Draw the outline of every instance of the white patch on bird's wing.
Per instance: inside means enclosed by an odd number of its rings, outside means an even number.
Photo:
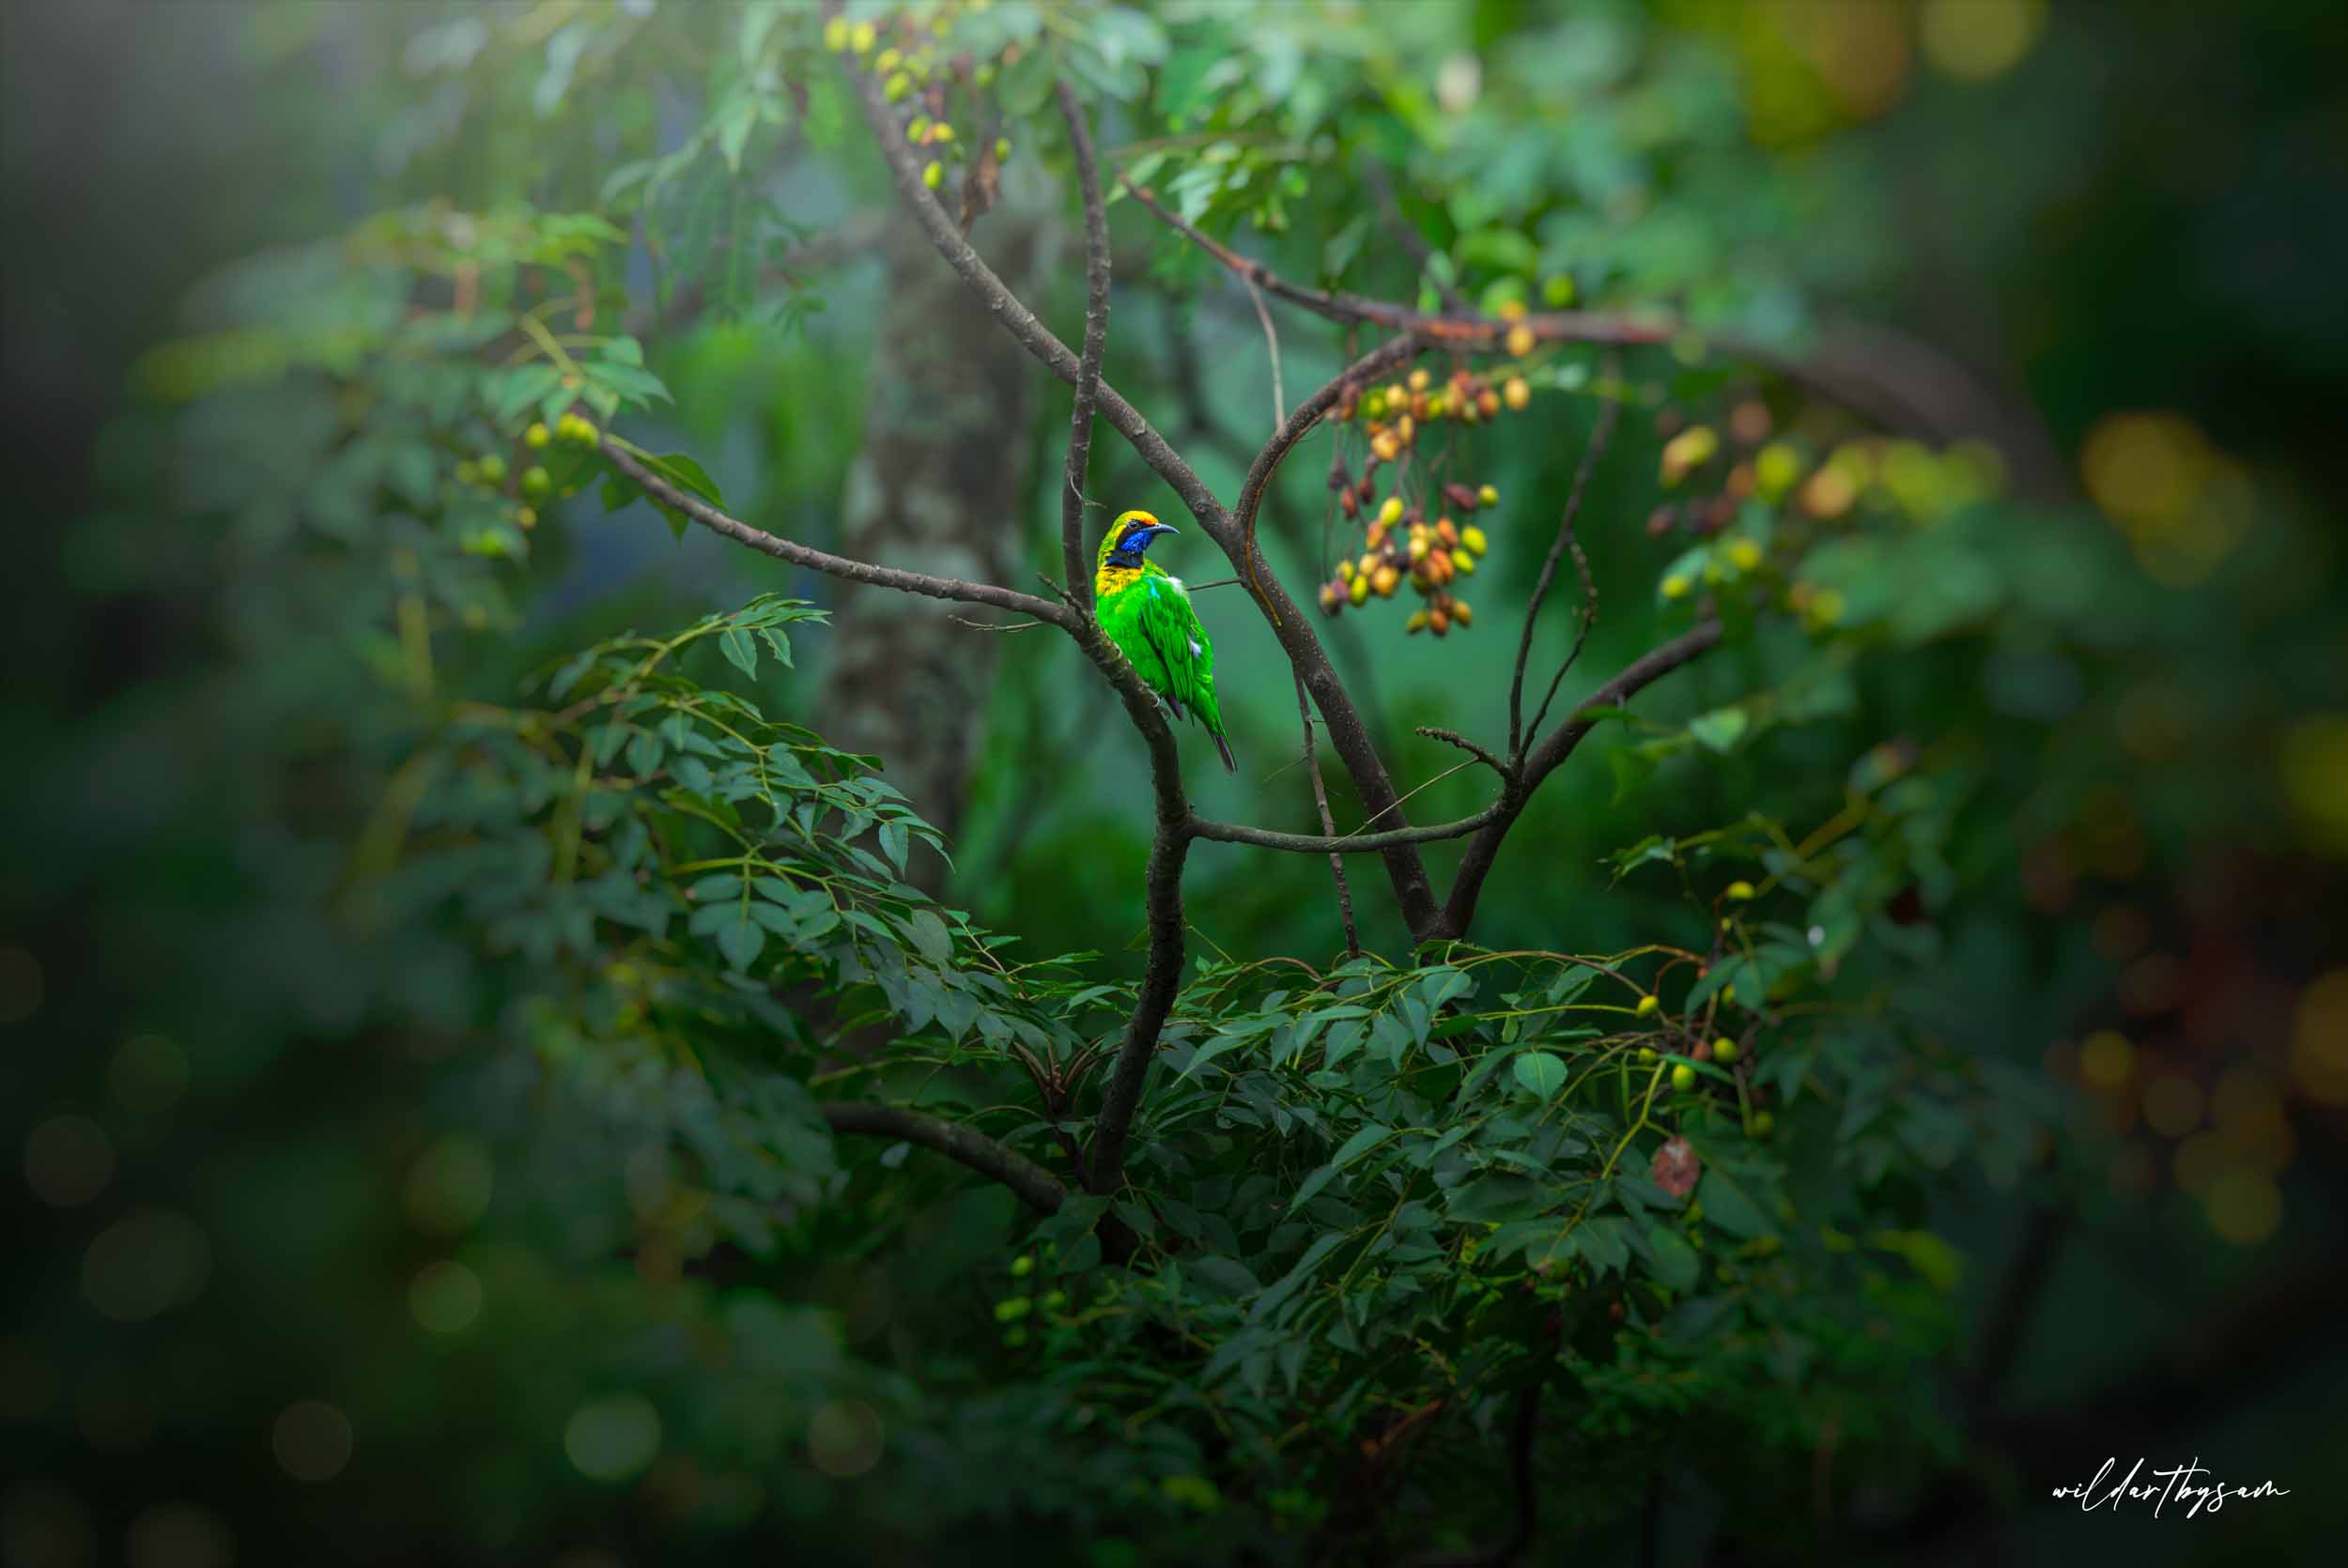
[[[1189,647],[1194,658],[1201,655],[1203,652],[1202,646],[1196,638],[1189,639]]]

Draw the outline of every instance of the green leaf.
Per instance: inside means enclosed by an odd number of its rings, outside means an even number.
[[[1484,1176],[1450,1191],[1445,1208],[1454,1221],[1497,1222],[1532,1218],[1549,1206],[1552,1195],[1548,1185],[1526,1176],[1510,1173],[1496,1173]]]
[[[1574,1246],[1594,1268],[1601,1272],[1611,1270],[1619,1272],[1628,1267],[1630,1253],[1622,1220],[1611,1217],[1585,1220],[1573,1234]]]
[[[749,677],[755,678],[758,655],[756,646],[749,633],[737,626],[730,626],[719,636],[720,648],[728,661]]]
[[[718,930],[718,945],[728,963],[736,970],[746,970],[757,959],[766,941],[766,932],[763,926],[737,910],[737,917]]]
[[[1345,1232],[1330,1232],[1318,1237],[1295,1265],[1258,1299],[1250,1314],[1251,1319],[1259,1321],[1269,1318],[1278,1306],[1308,1281],[1314,1268],[1348,1238]]]
[[[1651,1269],[1659,1283],[1675,1291],[1685,1291],[1693,1287],[1700,1274],[1700,1259],[1677,1229],[1660,1222],[1650,1225],[1644,1237]]]
[[[1516,1056],[1512,1068],[1517,1084],[1528,1092],[1544,1100],[1552,1097],[1564,1086],[1568,1075],[1568,1066],[1563,1059],[1548,1053],[1529,1052]]]
[[[1714,752],[1723,754],[1731,750],[1749,727],[1749,715],[1740,708],[1732,706],[1716,710],[1697,716],[1690,721],[1688,729],[1699,743]]]
[[[1371,1122],[1359,1130],[1342,1145],[1332,1158],[1330,1164],[1336,1169],[1343,1169],[1393,1135],[1391,1128]]]
[[[1708,1168],[1698,1189],[1697,1199],[1702,1205],[1706,1221],[1745,1239],[1774,1234],[1775,1228],[1750,1197],[1717,1167]]]

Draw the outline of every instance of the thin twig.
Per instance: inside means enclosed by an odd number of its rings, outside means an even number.
[[[1055,85],[1070,134],[1086,221],[1088,297],[1083,352],[1075,385],[1062,496],[1062,554],[1071,597],[1083,613],[1091,613],[1091,582],[1086,561],[1083,494],[1109,314],[1110,247],[1094,149],[1080,103],[1064,79]]]
[[[1280,350],[1276,329],[1259,290],[1252,280],[1243,278],[1266,338],[1274,403],[1274,430],[1278,430],[1286,422],[1285,404]]]
[[[1314,736],[1314,719],[1301,674],[1295,680],[1303,734],[1303,761],[1309,778],[1318,814],[1324,835],[1335,837],[1336,830],[1324,783],[1318,767]],[[1329,857],[1350,958],[1362,956],[1343,854],[1333,849]]]
[[[1592,694],[1580,710],[1583,715],[1565,724],[1526,752],[1463,853],[1451,893],[1437,918],[1413,933],[1420,942],[1463,935],[1474,915],[1482,885],[1509,830],[1545,777],[1565,761],[1599,722],[1598,710],[1624,704],[1646,685],[1708,652],[1720,642],[1723,627],[1717,619],[1706,619],[1675,638],[1649,651]]]
[[[1327,836],[1299,835],[1194,817],[1186,825],[1186,831],[1195,838],[1302,853],[1383,852],[1398,845],[1410,845],[1465,838],[1489,826],[1499,808],[1495,804],[1471,816],[1447,822],[1369,832],[1358,829],[1349,834]]]
[[[1510,684],[1508,749],[1512,762],[1521,761],[1527,732],[1521,723],[1523,677],[1532,646],[1538,615],[1553,581],[1562,554],[1572,551],[1584,591],[1579,628],[1571,650],[1553,681],[1529,732],[1537,736],[1549,704],[1564,674],[1578,656],[1597,616],[1597,600],[1587,562],[1574,536],[1574,522],[1589,480],[1611,438],[1621,407],[1618,400],[1604,399],[1563,509],[1556,535],[1540,570],[1527,606]]]
[[[1510,772],[1502,760],[1487,748],[1452,730],[1437,727],[1419,726],[1415,728],[1415,732],[1425,737],[1445,743],[1464,750],[1491,768],[1505,778]]]
[[[678,486],[641,462],[630,445],[606,434],[600,444],[606,459],[657,500],[720,535],[790,563],[851,581],[942,599],[985,605],[1059,624],[1065,618],[1061,607],[1033,595],[995,585],[974,583],[869,563],[814,549],[743,523]]]
[[[1299,406],[1283,423],[1251,465],[1231,515],[1239,537],[1247,581],[1277,626],[1281,624],[1273,603],[1262,587],[1265,577],[1258,568],[1262,557],[1256,542],[1257,518],[1264,497],[1280,462],[1342,398],[1349,387],[1363,385],[1411,361],[1425,346],[1414,334],[1404,334],[1364,355]]]
[[[1458,348],[1478,347],[1499,342],[1522,326],[1538,343],[1661,344],[1668,342],[1680,331],[1676,324],[1661,319],[1635,318],[1586,312],[1561,312],[1524,315],[1512,320],[1477,315],[1433,315],[1344,292],[1318,290],[1292,284],[1200,231],[1163,205],[1150,190],[1120,178],[1121,187],[1145,208],[1203,249],[1223,266],[1276,296],[1336,321],[1366,323],[1423,335],[1429,342]]]
[[[1045,623],[1035,620],[1007,623],[981,622],[950,612],[947,618],[958,624],[979,631],[994,633],[1015,633],[1032,629]]]

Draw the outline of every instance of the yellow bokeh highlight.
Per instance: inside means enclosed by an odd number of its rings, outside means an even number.
[[[2221,1239],[2239,1246],[2254,1246],[2268,1239],[2279,1226],[2282,1213],[2282,1194],[2272,1180],[2258,1173],[2238,1170],[2224,1173],[2212,1181],[2201,1198],[2210,1227]]]
[[[2198,427],[2179,414],[2156,412],[2118,412],[2104,417],[2089,433],[2081,452],[2082,476],[2093,502],[2123,525],[2172,525],[2187,514],[2199,499],[2217,456]]]
[[[2079,454],[2082,479],[2091,498],[2127,535],[2140,569],[2164,587],[2189,588],[2205,580],[2235,547],[2252,524],[2256,504],[2255,489],[2243,469],[2216,449],[2194,423],[2171,411],[2127,411],[2106,416],[2090,432]]]
[[[2310,1099],[2328,1105],[2348,1104],[2348,967],[2325,972],[2308,987],[2298,1001],[2292,1044],[2292,1068],[2297,1086]]]
[[[2045,0],[1926,0],[1920,16],[1920,41],[1924,57],[1941,73],[1968,82],[1985,82],[2004,73],[2028,54],[2043,28],[2046,15]]]
[[[2125,1084],[2134,1069],[2134,1047],[2125,1037],[2114,1031],[2105,1030],[2090,1036],[2080,1047],[2078,1061],[2080,1076],[2091,1086],[2103,1090],[2114,1090]]]
[[[2320,848],[2335,853],[2348,853],[2348,715],[2325,715],[2301,719],[2285,733],[2278,755],[2280,779],[2288,800]]]

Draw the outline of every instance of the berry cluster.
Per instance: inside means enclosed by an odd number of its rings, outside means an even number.
[[[950,115],[949,92],[957,75],[975,92],[992,85],[998,67],[1010,65],[1018,58],[1018,45],[1009,43],[996,59],[973,62],[967,53],[949,54],[947,41],[956,20],[965,10],[985,11],[992,0],[950,0],[924,18],[903,12],[879,23],[833,17],[824,25],[823,41],[831,52],[854,55],[860,67],[880,76],[884,99],[906,115],[903,129],[911,146],[934,152],[922,170],[923,183],[934,192],[943,187],[950,162],[961,162],[967,154]],[[987,183],[1012,154],[1008,138],[996,137],[976,156],[976,169]]]
[[[1429,631],[1438,637],[1473,624],[1473,607],[1453,590],[1458,579],[1475,574],[1489,546],[1484,528],[1463,519],[1498,504],[1500,495],[1491,484],[1471,484],[1449,478],[1460,427],[1473,427],[1529,407],[1533,387],[1519,368],[1481,373],[1460,364],[1440,383],[1426,368],[1413,369],[1405,380],[1381,387],[1348,388],[1330,417],[1359,428],[1365,448],[1358,475],[1348,465],[1349,441],[1342,444],[1328,479],[1339,514],[1361,530],[1359,553],[1350,549],[1319,591],[1320,607],[1331,616],[1394,594],[1405,580],[1428,602],[1406,621],[1405,633]],[[1506,351],[1520,361],[1536,347],[1532,331],[1519,321],[1507,333]],[[1380,468],[1393,467],[1390,491],[1380,500]],[[1431,438],[1439,430],[1446,437],[1439,451]],[[1506,314],[1522,315],[1523,306],[1504,307]]]
[[[552,497],[572,495],[583,484],[588,469],[583,458],[585,450],[595,448],[600,435],[592,420],[573,412],[563,414],[551,428],[543,422],[532,422],[521,434],[522,445],[531,455],[510,460],[505,453],[492,450],[459,461],[454,469],[457,484],[519,499],[510,516],[515,526],[528,531],[539,521],[535,504]],[[559,475],[534,456],[557,443],[582,450],[579,457],[558,453],[555,463],[564,471]],[[484,533],[467,543],[475,554],[501,554],[494,533]]]

